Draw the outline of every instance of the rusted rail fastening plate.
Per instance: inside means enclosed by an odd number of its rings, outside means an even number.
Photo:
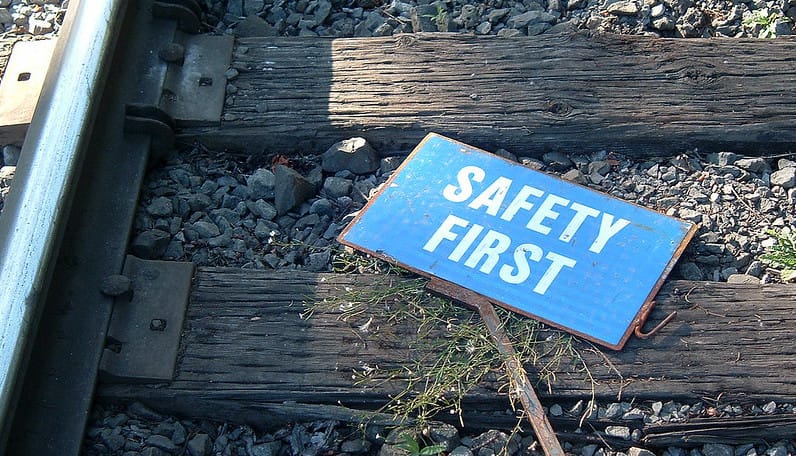
[[[531,383],[528,379],[523,367],[517,358],[514,348],[502,327],[501,323],[492,303],[482,296],[472,291],[449,282],[437,279],[431,279],[427,285],[428,289],[474,307],[479,313],[496,343],[500,353],[505,356],[505,363],[507,372],[516,388],[514,390],[523,405],[524,411],[546,455],[551,456],[561,456],[565,454],[545,413],[542,405]]]

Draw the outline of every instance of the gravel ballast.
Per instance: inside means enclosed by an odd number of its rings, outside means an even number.
[[[257,269],[300,269],[318,272],[331,271],[341,248],[334,240],[351,217],[400,164],[403,156],[383,158],[357,138],[339,138],[340,142],[277,165],[195,147],[176,152],[150,174],[142,192],[130,250],[143,258],[191,261],[199,264]],[[208,11],[205,21],[214,33],[244,37],[269,36],[366,37],[440,31],[507,37],[586,30],[592,33],[613,33],[686,38],[787,36],[794,32],[796,1],[658,0],[490,0],[486,1],[274,0],[203,0]],[[520,150],[493,151],[527,166],[701,225],[671,277],[692,280],[762,283],[779,281],[778,273],[761,262],[761,254],[775,242],[767,230],[796,225],[796,163],[793,156],[753,157],[739,151],[708,154],[686,149],[677,157],[635,160],[607,151],[585,155],[554,153],[529,158]],[[140,404],[96,405],[86,434],[84,455],[255,455],[403,454],[390,443],[389,429],[377,428],[365,432],[334,422],[290,423],[280,429],[256,430],[244,425],[177,418],[160,414]],[[641,424],[682,422],[701,417],[794,414],[794,404],[719,405],[707,402],[682,403],[666,400],[640,403],[620,402],[600,404],[592,415],[627,421],[596,434],[626,441],[628,450],[616,451],[607,445],[563,442],[568,453],[584,455],[651,455],[639,442]],[[56,0],[0,0],[0,27],[4,40],[49,38],[58,34],[67,4]],[[538,444],[530,436],[510,436],[498,429],[470,436],[437,425],[456,437],[446,441],[448,454],[490,456],[509,448],[509,454],[542,454]],[[659,453],[674,456],[796,454],[792,441],[771,441],[764,444],[705,444],[684,448],[671,447]],[[0,165],[0,211],[12,181],[20,145],[4,145]],[[580,416],[582,404],[550,404],[550,416]],[[356,153],[338,157],[334,152],[342,150]]]

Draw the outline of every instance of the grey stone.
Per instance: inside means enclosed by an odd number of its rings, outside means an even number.
[[[791,21],[786,18],[782,18],[784,19],[777,20],[774,25],[774,36],[788,36],[793,34],[793,30]]]
[[[562,171],[568,169],[573,166],[573,163],[566,154],[559,152],[549,152],[542,155],[542,160],[551,167],[554,171]]]
[[[53,31],[53,24],[49,21],[36,18],[30,18],[28,22],[28,30],[31,34],[36,35],[43,35],[49,33]]]
[[[271,220],[275,218],[277,214],[277,211],[275,207],[269,203],[261,199],[254,202],[248,202],[247,206],[252,213],[258,217],[267,220]]]
[[[126,276],[119,274],[106,276],[103,280],[100,287],[100,291],[104,294],[110,296],[119,296],[129,292],[131,289],[131,280]]]
[[[680,218],[696,223],[700,223],[703,217],[701,213],[695,210],[687,208],[681,208],[677,211]]]
[[[470,30],[474,28],[478,25],[480,20],[480,16],[478,13],[478,9],[475,5],[471,4],[466,4],[462,6],[460,15],[457,18],[458,22],[461,23],[465,30]]]
[[[472,443],[470,446],[471,450],[480,454],[479,450],[486,448],[490,450],[495,454],[505,451],[507,455],[512,453],[510,446],[509,436],[503,432],[496,430],[489,430],[474,438]]]
[[[633,16],[637,15],[640,11],[639,5],[635,1],[629,0],[619,0],[607,5],[606,10],[609,13],[620,16]]]
[[[317,26],[321,25],[329,18],[332,8],[332,3],[328,0],[319,0],[316,8],[314,12],[314,25]]]
[[[777,404],[773,401],[771,401],[763,405],[762,410],[763,412],[767,414],[771,414],[775,413],[777,409]]]
[[[154,447],[147,447],[140,452],[140,456],[163,456],[167,453],[164,453],[161,449]]]
[[[644,449],[636,447],[631,447],[627,452],[627,456],[656,456],[654,455],[656,454],[651,451]]]
[[[16,166],[18,162],[21,152],[21,148],[15,145],[5,145],[2,149],[2,164],[5,166]]]
[[[346,440],[341,444],[340,451],[344,453],[354,454],[358,454],[367,453],[370,449],[372,445],[368,440],[362,439],[354,439],[350,440]]]
[[[777,167],[778,169],[782,169],[792,167],[796,167],[796,161],[789,160],[789,159],[782,158],[777,161]]]
[[[630,440],[631,432],[630,428],[623,426],[607,426],[605,429],[605,434],[609,436],[614,437],[620,438],[626,440]]]
[[[223,233],[218,236],[208,239],[208,246],[213,247],[227,247],[232,243],[231,230]]]
[[[443,5],[427,4],[422,4],[412,8],[410,15],[414,32],[447,32],[449,27],[449,19],[447,10]]]
[[[125,443],[126,439],[121,433],[121,428],[118,427],[114,429],[107,429],[101,434],[101,438],[102,442],[106,445],[111,452],[116,452],[123,448]]]
[[[667,16],[663,16],[653,20],[650,25],[655,29],[663,31],[670,31],[675,30],[676,26],[676,22],[671,18]]]
[[[480,35],[487,35],[491,32],[492,28],[491,22],[485,21],[476,26],[475,29],[476,33]]]
[[[449,452],[460,444],[460,439],[458,431],[455,427],[447,423],[435,422],[429,426],[429,436],[434,444],[444,445],[445,449],[443,451]]]
[[[146,211],[150,214],[154,216],[163,217],[171,215],[173,211],[173,207],[171,199],[167,197],[158,197],[153,199],[151,203],[147,206]]]
[[[369,174],[379,169],[380,161],[376,153],[364,138],[357,137],[341,141],[330,147],[322,156],[322,166],[324,171],[333,173],[343,170],[348,170],[355,174]]]
[[[645,415],[643,411],[637,408],[633,408],[622,415],[622,419],[625,420],[637,420],[642,419],[646,416]]]
[[[598,448],[598,446],[594,444],[588,444],[590,445],[585,445],[581,450],[580,455],[583,456],[594,456],[596,451]]]
[[[796,186],[796,167],[786,167],[774,172],[770,174],[770,181],[772,186],[780,186],[787,190]]]
[[[552,404],[554,405],[550,406],[549,412],[551,416],[555,417],[559,417],[563,415],[563,411],[562,407],[558,404]]]
[[[511,8],[501,8],[499,9],[495,9],[487,13],[486,18],[490,23],[494,25],[500,22],[504,18],[511,12]]]
[[[719,152],[715,153],[709,154],[707,158],[710,163],[717,164],[720,166],[725,166],[734,164],[740,157],[736,154],[731,152]]]
[[[473,456],[473,454],[471,450],[467,447],[462,445],[456,447],[450,451],[449,456]]]
[[[281,443],[278,441],[272,441],[274,442],[260,443],[262,444],[253,445],[251,451],[251,456],[277,456],[281,447]]]
[[[333,176],[326,179],[323,184],[323,190],[330,198],[337,198],[350,195],[354,183],[351,180]]]
[[[13,16],[11,12],[6,8],[4,7],[0,7],[0,25],[10,26],[13,22]]]
[[[380,162],[379,170],[381,174],[387,174],[397,169],[402,163],[405,158],[393,156],[391,157],[386,157],[381,159]]]
[[[146,445],[157,448],[170,453],[175,453],[180,449],[168,437],[160,435],[150,435],[145,441]]]
[[[224,73],[225,78],[228,80],[232,80],[238,77],[239,75],[239,70],[235,68],[228,68]]]
[[[258,14],[262,12],[264,8],[265,4],[264,0],[245,0],[244,5],[244,14],[248,16]]]
[[[552,28],[550,24],[543,22],[532,24],[527,27],[527,36],[536,36],[546,32],[547,31]]]
[[[740,168],[753,173],[759,173],[763,172],[770,171],[770,168],[767,162],[762,158],[747,158],[739,159],[735,162],[735,166],[737,166]]]
[[[315,186],[303,176],[293,169],[283,165],[277,165],[275,172],[276,187],[275,192],[275,206],[278,214],[281,215],[286,213],[310,198],[315,195]]]
[[[275,184],[276,182],[274,173],[266,169],[260,168],[255,171],[247,180],[247,186],[250,199],[254,200],[263,199],[274,199]]]
[[[510,38],[515,37],[523,35],[522,34],[519,30],[511,28],[503,28],[497,32],[497,36],[503,38]]]
[[[256,15],[250,15],[237,24],[233,31],[234,35],[244,38],[255,37],[260,37],[279,36],[279,29]]]
[[[156,259],[161,257],[169,243],[171,238],[170,234],[164,231],[157,229],[145,231],[137,235],[130,244],[130,253],[143,259]]]
[[[543,11],[528,11],[524,13],[510,17],[507,21],[507,26],[515,29],[519,29],[527,27],[530,25],[540,23],[553,23],[558,18],[554,15]]]
[[[665,13],[666,9],[665,5],[662,2],[658,4],[651,7],[650,12],[651,17],[655,18],[660,17]]]
[[[155,412],[145,405],[139,402],[134,402],[128,406],[127,411],[128,414],[141,419],[153,421],[159,421],[163,420],[163,416]]]
[[[746,284],[760,284],[760,279],[751,275],[743,274],[739,274],[730,274],[726,279],[727,283]]]
[[[731,445],[719,444],[705,444],[702,448],[702,454],[705,456],[734,456],[734,449]]]
[[[217,236],[221,233],[217,225],[206,221],[198,221],[193,223],[192,227],[198,234],[201,238],[206,239],[212,238]]]
[[[605,418],[612,419],[620,417],[626,410],[624,408],[621,403],[610,403],[605,412]]]
[[[335,208],[333,204],[330,200],[324,198],[320,198],[312,203],[310,210],[311,214],[334,216],[335,212]]]

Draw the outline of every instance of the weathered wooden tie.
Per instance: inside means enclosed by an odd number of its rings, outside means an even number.
[[[405,279],[384,275],[318,274],[295,271],[279,272],[199,267],[187,313],[176,374],[172,383],[160,385],[100,385],[97,397],[121,400],[140,400],[171,412],[267,425],[285,420],[323,418],[356,419],[382,407],[400,385],[387,383],[365,387],[353,385],[352,374],[374,365],[386,370],[398,369],[411,358],[418,359],[425,353],[410,353],[410,342],[418,336],[412,325],[373,321],[370,332],[359,331],[353,322],[340,321],[339,314],[317,314],[305,321],[299,317],[303,304],[393,285]],[[787,374],[796,368],[796,316],[792,310],[796,297],[796,287],[789,285],[758,286],[700,282],[672,281],[664,286],[650,319],[650,325],[677,309],[678,317],[649,340],[632,339],[621,352],[602,351],[587,343],[577,343],[578,355],[590,371],[571,370],[566,359],[540,394],[543,401],[557,402],[596,399],[611,402],[634,399],[737,402],[796,401],[796,379]],[[509,406],[504,394],[487,384],[467,398],[465,425],[490,427],[502,422],[510,427],[517,417],[503,413]],[[389,416],[377,415],[382,422],[389,422]]]
[[[746,154],[788,152],[796,143],[796,93],[791,88],[796,80],[796,39],[786,37],[775,40],[735,39],[659,39],[637,36],[545,35],[512,39],[460,35],[418,34],[381,38],[357,39],[241,38],[232,62],[241,74],[232,82],[238,90],[219,125],[183,130],[184,140],[200,139],[209,146],[259,153],[321,152],[337,141],[353,136],[365,136],[380,152],[408,152],[431,130],[487,150],[503,148],[522,156],[533,156],[552,149],[570,152],[616,151],[632,156],[673,155],[697,146],[701,151],[736,150]]]

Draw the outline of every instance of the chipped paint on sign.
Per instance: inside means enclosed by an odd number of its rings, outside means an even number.
[[[638,323],[643,309],[647,306],[697,228],[693,225],[525,167],[436,134],[429,134],[340,236],[341,243],[403,265],[426,276],[437,277],[473,290],[500,305],[560,327],[611,348],[620,349]]]

